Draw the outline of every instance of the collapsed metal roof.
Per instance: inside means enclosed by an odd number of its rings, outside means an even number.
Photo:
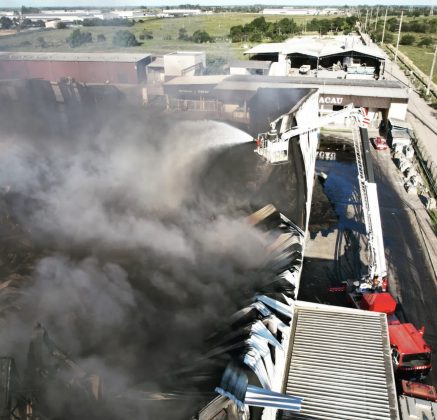
[[[289,351],[289,366],[286,381],[286,395],[299,395],[303,399],[300,413],[283,412],[282,419],[365,420],[393,420],[399,418],[386,315],[381,313],[297,301],[295,306],[293,321],[293,336]]]
[[[229,419],[240,418],[230,413],[229,400],[237,412],[249,414],[249,407],[263,407],[263,419],[338,420],[395,420],[399,418],[386,314],[368,311],[296,301],[294,289],[300,274],[300,256],[303,233],[273,207],[269,205],[247,217],[247,222],[269,232],[277,231],[277,238],[272,242],[271,251],[286,263],[275,270],[279,278],[265,287],[255,297],[251,304],[237,312],[231,319],[231,329],[220,337],[218,344],[209,354],[222,358],[226,354],[229,361],[216,391],[221,395],[199,413],[199,420],[213,420],[226,413]]]

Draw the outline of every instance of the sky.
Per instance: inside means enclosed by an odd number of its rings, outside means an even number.
[[[310,7],[311,3],[303,0],[281,0],[264,0],[261,2],[255,2],[252,0],[195,0],[191,1],[181,0],[106,0],[0,0],[0,8],[15,7],[19,7],[24,4],[27,6],[54,7],[58,7],[62,6],[71,7],[77,6],[84,7],[99,6],[97,7],[134,6],[144,5],[148,7],[169,6],[175,6],[188,3],[211,6],[218,5],[251,5],[255,3],[266,5],[302,6],[304,3],[306,7]],[[316,0],[312,4],[318,6],[339,5],[349,5],[349,6],[361,4],[372,5],[379,5],[383,4],[392,5],[397,5],[404,4],[408,6],[437,4],[437,1],[427,2],[422,0],[348,0]]]

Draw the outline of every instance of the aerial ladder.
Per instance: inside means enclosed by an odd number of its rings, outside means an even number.
[[[377,187],[373,175],[373,170],[371,164],[366,125],[366,115],[359,109],[355,109],[352,103],[341,110],[319,117],[313,124],[305,126],[295,126],[279,134],[277,128],[279,121],[289,117],[285,114],[270,123],[270,132],[259,134],[256,140],[257,147],[255,152],[273,164],[287,163],[288,159],[289,141],[295,137],[314,131],[342,118],[350,120],[352,129],[353,141],[358,171],[358,179],[367,238],[368,262],[368,272],[355,285],[361,289],[377,289],[385,292],[387,288],[387,271],[377,192]]]

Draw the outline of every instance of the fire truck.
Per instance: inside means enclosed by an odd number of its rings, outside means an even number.
[[[342,117],[351,119],[352,125],[352,133],[358,172],[358,178],[368,245],[368,267],[367,272],[360,280],[349,281],[343,289],[348,293],[348,297],[356,308],[386,313],[388,318],[390,342],[392,350],[393,365],[398,378],[408,377],[415,379],[423,379],[431,369],[431,349],[426,343],[423,337],[424,331],[423,326],[419,331],[412,323],[402,323],[395,317],[396,303],[391,294],[387,292],[388,284],[386,263],[376,183],[374,177],[367,127],[366,115],[359,109],[355,109],[352,103],[342,110],[333,112],[318,119],[313,125],[306,127],[294,127],[279,136],[276,126],[281,117],[271,123],[270,132],[259,134],[256,140],[257,147],[254,151],[273,164],[280,164],[288,161],[288,141],[294,137],[320,128]]]
[[[418,329],[411,323],[401,323],[395,314],[397,303],[389,292],[368,292],[366,293],[349,293],[355,307],[366,310],[386,313],[387,315],[389,336],[392,349],[392,360],[396,376],[400,379],[404,378],[413,379],[422,379],[428,374],[431,369],[431,348],[423,338],[425,327]]]

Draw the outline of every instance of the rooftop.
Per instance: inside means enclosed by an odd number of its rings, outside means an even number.
[[[164,66],[164,58],[162,57],[157,57],[156,59],[147,65],[147,67],[156,68],[163,68]]]
[[[199,85],[218,84],[229,76],[225,75],[207,75],[205,76],[184,76],[176,77],[165,83],[165,85],[193,85],[197,84]]]
[[[150,56],[150,54],[140,53],[132,54],[134,53],[59,53],[55,52],[51,53],[31,52],[0,52],[0,60],[20,60],[27,61],[25,60],[46,61],[76,61],[99,62],[129,62],[136,63]]]
[[[324,57],[332,55],[343,54],[349,52],[355,52],[381,59],[386,58],[382,51],[377,48],[364,45],[359,37],[354,35],[348,35],[346,36],[324,37],[323,38],[311,36],[294,37],[282,43],[273,43],[261,44],[246,51],[243,53],[252,55],[259,54],[271,54],[275,53],[290,54],[301,54],[316,57]]]
[[[389,98],[395,98],[404,100],[408,100],[408,94],[402,87],[399,82],[383,80],[357,80],[341,79],[302,77],[272,76],[242,75],[234,75],[226,78],[215,88],[219,90],[250,90],[255,91],[259,88],[264,87],[291,88],[289,87],[310,88],[319,88],[319,93],[322,94],[326,93],[340,95],[350,95]]]
[[[300,413],[284,412],[282,419],[308,419],[365,420],[369,419],[390,420],[399,419],[386,316],[380,313],[325,305],[321,305],[298,301],[295,307],[293,321],[294,339],[291,343],[288,377],[286,381],[286,394],[303,397],[302,407]]]

